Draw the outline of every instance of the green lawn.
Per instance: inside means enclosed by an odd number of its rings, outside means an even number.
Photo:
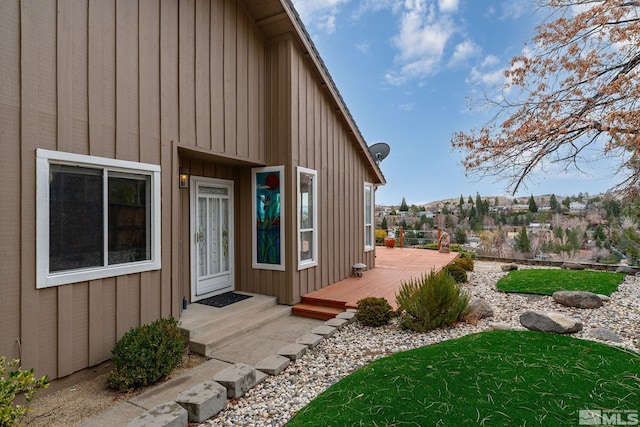
[[[624,279],[625,275],[621,273],[583,270],[584,271],[552,269],[525,269],[512,271],[497,282],[497,288],[506,292],[513,292],[551,295],[555,292],[563,290],[574,291],[587,291],[608,296],[617,289]]]
[[[328,389],[303,409],[289,422],[288,426],[351,426],[356,425],[379,426],[401,425],[440,426],[483,425],[487,426],[578,425],[579,411],[588,409],[637,410],[640,399],[640,354],[594,342],[559,335],[527,331],[492,331],[468,335],[461,338],[392,355],[374,362],[350,375]]]

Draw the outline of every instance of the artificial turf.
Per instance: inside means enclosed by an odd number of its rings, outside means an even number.
[[[572,270],[548,269],[526,269],[512,271],[497,282],[497,288],[506,292],[513,292],[551,295],[557,291],[588,291],[598,294],[609,295],[617,289],[624,279],[625,274],[619,273],[585,270],[580,271]]]
[[[640,400],[640,354],[595,342],[559,335],[528,331],[489,331],[465,336],[461,338],[392,355],[374,362],[348,376],[328,389],[295,415],[287,426],[395,426],[402,425],[435,426],[483,425],[487,426],[578,425],[581,409],[637,411]]]

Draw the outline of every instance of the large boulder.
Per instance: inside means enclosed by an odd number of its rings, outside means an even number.
[[[505,264],[501,266],[501,270],[504,272],[515,271],[513,270],[518,270],[518,265],[515,263],[508,263],[510,264]]]
[[[615,272],[620,273],[631,275],[637,274],[639,270],[637,268],[631,267],[627,265],[620,265],[615,271]]]
[[[578,263],[570,262],[565,262],[561,265],[561,269],[574,270],[584,270],[587,268],[583,265]]]
[[[464,316],[464,320],[468,322],[474,322],[481,319],[489,317],[493,317],[493,310],[486,300],[479,298],[474,298],[469,302],[468,307],[469,311],[467,315]]]
[[[563,334],[574,333],[582,330],[582,323],[576,319],[570,317],[558,312],[543,312],[527,311],[520,316],[520,323],[526,328],[530,330]]]
[[[554,301],[565,306],[589,309],[599,308],[603,305],[602,300],[597,294],[591,292],[581,291],[558,291],[553,293],[552,297]]]

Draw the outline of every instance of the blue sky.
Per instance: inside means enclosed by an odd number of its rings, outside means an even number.
[[[452,149],[450,142],[453,133],[485,124],[489,113],[480,109],[469,109],[469,100],[479,96],[482,90],[490,92],[502,83],[503,73],[512,58],[522,53],[525,41],[530,41],[541,16],[533,1],[512,0],[292,0],[295,6],[367,143],[386,142],[391,146],[391,155],[380,164],[388,182],[376,192],[376,203],[386,205],[399,204],[404,196],[409,205],[455,197],[507,195],[506,182],[465,176],[465,171],[461,164],[462,154]],[[515,197],[556,193],[563,196],[604,192],[615,183],[610,172],[602,173],[603,165],[595,165],[588,174],[546,171],[533,176],[527,187],[519,190]]]

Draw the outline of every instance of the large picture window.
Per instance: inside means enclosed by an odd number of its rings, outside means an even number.
[[[311,267],[317,265],[318,261],[317,256],[318,223],[317,214],[317,171],[301,167],[297,167],[297,183],[298,229],[298,268],[301,269]]]
[[[375,193],[373,184],[369,183],[365,183],[364,188],[364,241],[365,251],[369,251],[374,249],[375,236],[374,235],[374,196]]]
[[[160,166],[43,150],[37,150],[37,252],[38,260],[37,287],[41,288],[160,268]]]

